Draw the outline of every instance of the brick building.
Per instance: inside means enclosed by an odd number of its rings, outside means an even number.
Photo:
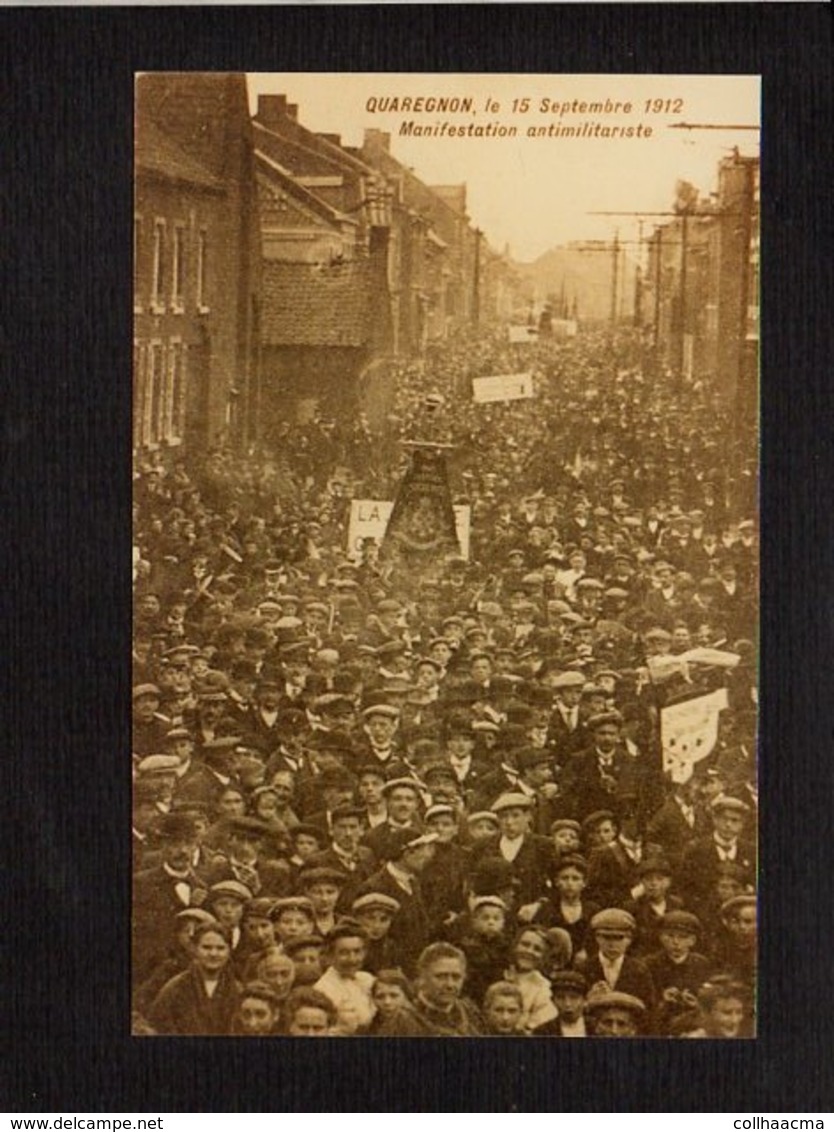
[[[239,446],[254,439],[259,388],[260,288],[260,243],[251,131],[244,75],[231,73],[160,73],[139,75],[136,86],[134,258],[134,447],[194,457],[221,438]]]

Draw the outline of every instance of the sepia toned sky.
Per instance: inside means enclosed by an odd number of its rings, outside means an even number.
[[[758,155],[758,130],[669,129],[671,122],[758,126],[760,89],[759,76],[379,74],[345,73],[248,74],[250,101],[254,112],[260,93],[284,94],[299,107],[299,123],[314,131],[340,134],[344,145],[360,145],[366,127],[391,132],[391,153],[429,184],[468,183],[468,214],[496,250],[508,243],[516,260],[530,261],[551,247],[577,239],[610,239],[616,230],[625,241],[637,238],[637,218],[591,216],[591,210],[660,211],[671,209],[677,179],[692,181],[704,195],[716,188],[716,165],[736,144],[743,155]],[[368,111],[368,98],[473,97],[474,113]],[[452,126],[497,124],[518,129],[518,137],[404,137],[397,134],[403,119],[428,126],[445,120]],[[525,137],[527,127],[580,126],[586,122],[605,126],[652,127],[652,137],[610,138]],[[542,103],[605,102],[631,102],[631,113],[541,112]],[[530,99],[528,112],[512,111],[513,100]],[[497,113],[485,109],[488,97],[501,105]],[[660,112],[646,112],[646,100],[656,100]],[[652,229],[653,217],[643,217],[645,237]]]

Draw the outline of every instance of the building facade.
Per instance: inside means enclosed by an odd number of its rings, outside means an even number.
[[[135,136],[134,291],[134,449],[192,459],[219,442],[243,447],[254,439],[256,407],[260,380],[260,242],[251,132],[244,75],[222,73],[178,74],[144,74],[137,78]]]

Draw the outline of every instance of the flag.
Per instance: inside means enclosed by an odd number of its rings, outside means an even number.
[[[460,552],[444,454],[436,449],[416,447],[413,452],[411,463],[401,483],[389,520],[382,547],[383,558],[419,570],[438,567],[445,558],[457,556]]]
[[[713,692],[682,702],[663,707],[660,711],[660,727],[663,771],[676,783],[687,782],[692,776],[695,764],[708,756],[714,748],[717,740],[720,711],[728,707],[727,690],[722,688]]]

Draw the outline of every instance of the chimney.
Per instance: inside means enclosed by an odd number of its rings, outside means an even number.
[[[374,128],[364,130],[364,147],[373,150],[381,150],[387,153],[390,149],[390,133],[385,132]]]
[[[287,104],[286,109],[286,114],[292,121],[296,122],[298,119],[298,104]]]
[[[268,128],[277,124],[279,119],[287,115],[287,100],[286,95],[280,94],[276,95],[270,94],[268,95],[259,95],[258,99],[256,119],[264,126]]]
[[[337,147],[341,147],[341,137],[339,134],[327,133],[318,133],[316,136]]]

